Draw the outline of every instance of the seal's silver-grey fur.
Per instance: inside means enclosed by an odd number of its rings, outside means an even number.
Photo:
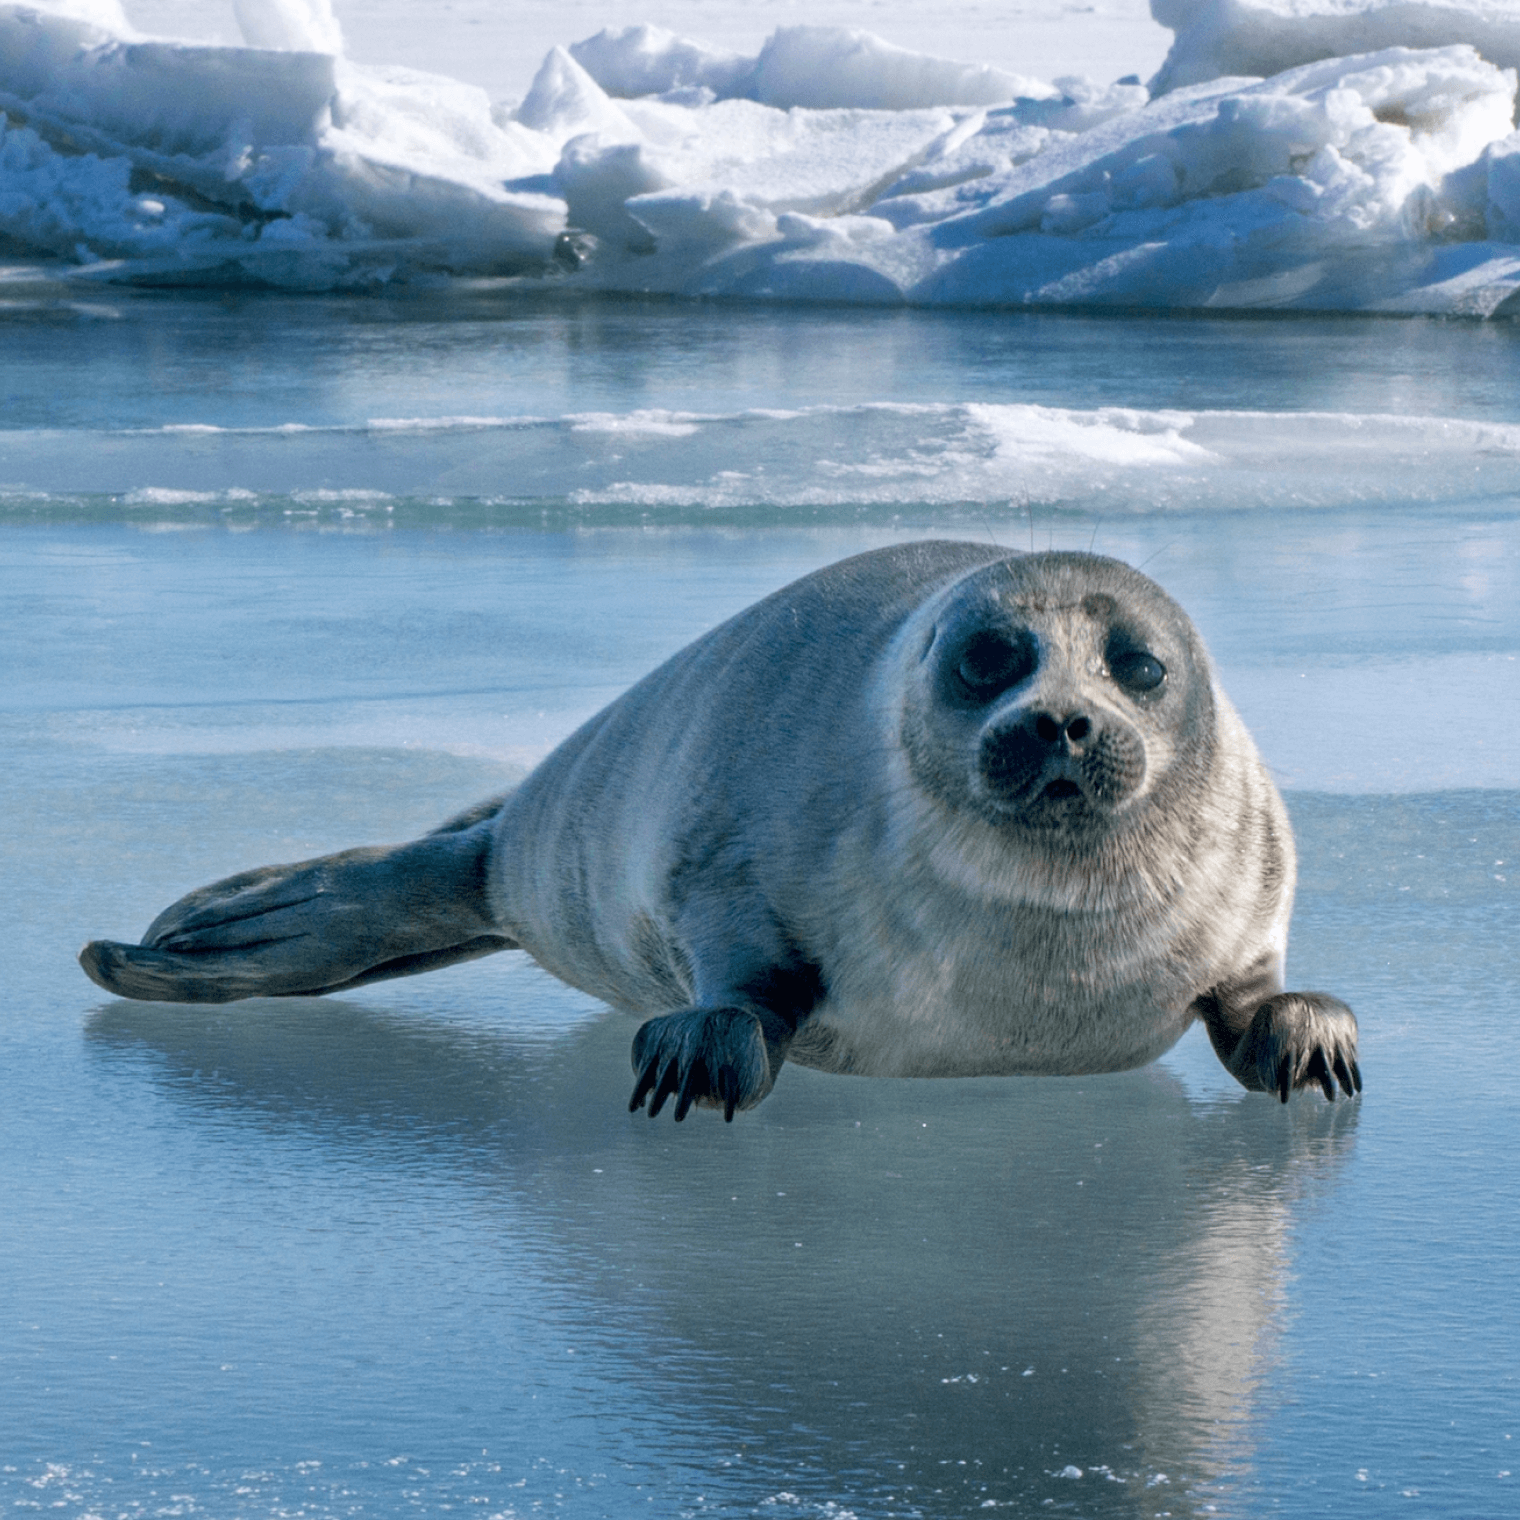
[[[648,1019],[635,1036],[635,1106],[748,1108],[769,1092],[784,1058],[837,1072],[895,1076],[1097,1072],[1133,1067],[1158,1057],[1201,1017],[1225,1066],[1249,1089],[1360,1091],[1354,1015],[1327,994],[1284,992],[1284,960],[1296,871],[1291,832],[1280,798],[1185,613],[1150,580],[1114,559],[1067,553],[1019,555],[967,543],[920,541],[849,558],[780,590],[681,651],[571,736],[510,795],[484,803],[417,841],[247,872],[192,893],[157,918],[139,946],[92,942],[80,962],[98,984],[128,997],[188,1001],[325,993],[518,947],[565,981]]]

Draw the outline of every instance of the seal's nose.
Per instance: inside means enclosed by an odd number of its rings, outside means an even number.
[[[1009,798],[1054,786],[1053,797],[1077,795],[1084,766],[1102,739],[1102,728],[1083,712],[1060,714],[1038,709],[1018,715],[1013,722],[994,728],[984,736],[980,758],[982,773],[992,793]]]
[[[1085,714],[1075,714],[1060,720],[1045,711],[1033,715],[1032,728],[1035,736],[1046,745],[1059,747],[1072,753],[1080,753],[1084,742],[1092,735],[1092,723]]]

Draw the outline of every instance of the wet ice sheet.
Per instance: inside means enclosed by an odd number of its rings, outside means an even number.
[[[1520,424],[1520,325],[1336,318],[1185,316],[1135,321],[1080,314],[803,310],[636,300],[510,297],[489,289],[365,298],[119,289],[91,292],[0,265],[0,332],[5,346],[3,441],[13,447],[30,430],[224,429],[363,428],[372,418],[563,417],[577,413],[781,411],[884,403],[1014,403],[1072,410],[1243,411],[1449,417],[1465,423]],[[161,483],[121,468],[108,484],[113,491]],[[30,485],[55,490],[63,477],[38,476]],[[0,464],[0,478],[15,484],[17,472]]]
[[[1147,566],[1195,615],[1290,797],[1303,859],[1291,974],[1346,996],[1361,1014],[1368,1093],[1357,1107],[1242,1095],[1196,1037],[1151,1070],[1083,1082],[866,1083],[790,1070],[766,1105],[727,1128],[700,1114],[679,1128],[626,1114],[632,1026],[507,955],[339,999],[204,1010],[104,999],[72,962],[87,935],[131,937],[185,888],[248,865],[414,834],[510,781],[576,722],[689,638],[773,587],[843,553],[929,530],[1030,543],[1030,513],[989,472],[963,501],[751,502],[749,514],[534,495],[527,430],[448,430],[454,463],[513,483],[516,516],[477,497],[401,495],[432,447],[428,429],[397,430],[380,457],[367,417],[533,414],[613,452],[616,427],[578,434],[570,416],[806,410],[765,465],[815,489],[820,459],[850,460],[870,415],[897,454],[984,408],[1051,407],[1079,428],[1103,406],[1216,415],[1259,406],[1280,447],[1302,411],[1353,418],[1414,411],[1501,430],[1518,423],[1512,336],[1503,325],[1070,321],[695,312],[601,304],[527,311],[115,297],[106,315],[43,302],[5,316],[7,450],[64,435],[0,522],[0,854],[10,958],[0,1016],[0,1189],[10,1206],[0,1240],[0,1495],[74,1514],[386,1515],[454,1506],[493,1515],[942,1516],[1051,1509],[1126,1517],[1395,1508],[1462,1517],[1512,1508],[1515,1340],[1509,1303],[1516,996],[1518,529],[1513,494],[1407,493],[1415,452],[1323,454],[1326,493],[1358,475],[1373,499],[1243,511],[1232,497],[1098,515],[1074,499],[1034,499],[1037,542],[1103,549]],[[158,433],[168,423],[261,429],[295,421],[334,430],[289,478],[305,499],[149,500],[209,436]],[[642,434],[657,485],[707,428]],[[143,460],[111,443],[131,427],[179,442]],[[312,499],[363,478],[392,501]],[[91,470],[95,496],[62,492],[70,469]],[[1312,486],[1316,468],[1289,454],[1282,472]],[[253,487],[225,468],[215,490]]]
[[[17,283],[1,316],[7,357],[6,429],[0,432],[0,513],[132,519],[148,524],[291,520],[396,524],[682,522],[892,518],[925,502],[981,525],[1059,509],[1104,518],[1163,509],[1504,504],[1520,485],[1520,343],[1510,325],[1219,320],[1127,321],[920,313],[814,314],[588,300],[263,301],[115,292],[109,302],[80,303],[62,291]]]
[[[419,743],[526,764],[660,658],[767,590],[853,548],[914,532],[951,532],[1012,545],[1092,546],[1146,566],[1192,610],[1285,785],[1365,791],[1517,782],[1509,728],[1470,720],[1514,683],[1520,347],[1509,329],[1423,324],[982,319],[910,314],[826,318],[592,303],[504,314],[488,301],[464,315],[403,303],[223,302],[155,296],[124,300],[103,320],[49,304],[14,309],[5,319],[12,430],[0,433],[0,507],[11,524],[55,525],[12,539],[7,570],[19,601],[7,702],[113,707],[153,706],[171,668],[184,696],[152,720],[109,729],[110,743],[149,749]],[[725,558],[689,529],[713,523],[768,530]],[[135,644],[115,635],[118,600],[153,612]],[[594,577],[597,619],[583,619],[580,576]],[[236,703],[224,707],[230,644],[238,649]],[[76,646],[48,631],[71,604]],[[1450,420],[1390,417],[1395,408],[1458,414]],[[133,524],[70,537],[63,523]],[[411,413],[414,426],[372,426],[364,419]],[[497,421],[449,422],[468,408],[497,413]],[[636,586],[669,620],[649,626]],[[1306,688],[1328,718],[1301,721]],[[309,684],[318,708],[281,705]],[[569,532],[494,537],[513,525]],[[230,552],[223,531],[254,532]]]
[[[675,649],[779,585],[838,557],[900,538],[947,531],[926,508],[906,527],[500,533],[147,532],[118,526],[7,529],[4,541],[10,677],[0,717],[15,739],[43,730],[72,746],[146,755],[324,747],[413,748],[494,760],[511,771],[533,764],[578,724]],[[1520,787],[1520,753],[1512,741],[1520,711],[1520,520],[1507,515],[1384,518],[1353,513],[1099,521],[1057,516],[1038,531],[1039,546],[1098,548],[1146,568],[1190,611],[1207,639],[1225,684],[1282,785],[1345,792],[1408,792],[1457,786]],[[985,539],[988,525],[974,522],[948,531]],[[111,934],[134,939],[141,930],[123,922]]]
[[[722,413],[650,410],[572,413],[564,417],[387,417],[350,427],[230,429],[198,424],[86,434],[71,430],[18,431],[0,441],[0,462],[11,474],[0,511],[25,518],[45,499],[52,513],[89,517],[125,513],[149,524],[232,523],[307,517],[371,522],[531,520],[550,510],[557,519],[682,521],[759,515],[882,514],[926,504],[955,510],[969,503],[995,503],[997,520],[1051,508],[1107,517],[1157,510],[1324,508],[1374,502],[1381,508],[1511,501],[1520,489],[1520,426],[1389,415],[1154,411],[1126,407],[1087,410],[978,402],[948,405],[875,403]],[[120,491],[123,476],[148,483]]]
[[[185,886],[253,862],[411,834],[510,780],[521,758],[696,630],[810,565],[880,540],[880,530],[450,535],[146,534],[122,525],[3,528],[6,668],[32,672],[7,694],[3,818],[14,963],[0,1033],[8,1076],[0,1166],[13,1221],[0,1240],[10,1304],[0,1332],[8,1498],[135,1516],[175,1503],[255,1514],[352,1514],[482,1503],[485,1513],[627,1514],[636,1504],[708,1514],[938,1516],[1073,1503],[1087,1515],[1258,1514],[1367,1501],[1453,1515],[1500,1510],[1509,1499],[1514,1355],[1503,1220],[1520,1200],[1502,1159],[1511,1137],[1518,790],[1434,792],[1430,768],[1394,797],[1384,758],[1356,793],[1291,793],[1304,864],[1291,958],[1294,980],[1342,992],[1361,1013],[1368,1094],[1356,1107],[1300,1098],[1287,1110],[1236,1091],[1197,1038],[1151,1071],[1084,1080],[868,1083],[791,1070],[766,1104],[739,1123],[654,1124],[625,1112],[631,1025],[507,956],[334,1000],[195,1010],[103,1000],[71,963],[86,933],[132,933]],[[1283,720],[1255,718],[1265,745],[1348,727],[1337,670],[1375,696],[1421,645],[1458,659],[1519,646],[1512,593],[1468,604],[1433,556],[1440,544],[1485,544],[1484,565],[1514,565],[1513,526],[1427,518],[1386,525],[1336,514],[1329,520],[1130,521],[1109,548],[1142,559],[1195,610],[1248,710],[1253,660],[1293,667],[1297,701]],[[1473,1009],[1483,1009],[1483,1059],[1471,1059]]]

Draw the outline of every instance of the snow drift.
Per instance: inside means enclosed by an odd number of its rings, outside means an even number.
[[[1150,0],[1153,18],[1176,34],[1174,44],[1150,86],[1154,94],[1231,75],[1269,76],[1306,63],[1376,51],[1391,46],[1428,48],[1467,43],[1492,63],[1508,68],[1520,67],[1520,11],[1511,0]]]
[[[542,268],[564,223],[563,203],[549,194],[505,191],[504,181],[553,167],[557,152],[541,135],[510,121],[497,122],[483,90],[407,69],[364,69],[320,51],[203,46],[147,40],[105,25],[105,5],[74,1],[72,14],[4,3],[0,8],[0,231],[26,250],[62,255],[104,274],[143,281],[269,284],[297,288],[327,288],[385,280],[425,270],[511,273]],[[239,0],[238,19],[265,44],[338,39],[329,11],[304,19],[294,0]]]
[[[1179,34],[1154,95],[1136,82],[1041,81],[915,54],[843,28],[783,27],[750,59],[643,26],[554,49],[515,110],[442,76],[347,62],[327,0],[237,0],[247,48],[170,43],[133,34],[114,0],[73,0],[45,8],[0,1],[0,232],[14,251],[71,261],[79,278],[327,289],[454,277],[503,276],[611,291],[870,303],[1100,305],[1508,314],[1520,301],[1520,147],[1506,17],[1491,6],[1386,5],[1346,0],[1153,0]],[[1216,77],[1254,57],[1268,78]],[[1368,46],[1348,56],[1313,56],[1341,43]]]
[[[833,27],[794,26],[777,29],[755,58],[709,49],[658,27],[645,25],[602,32],[567,51],[609,95],[633,97],[694,88],[708,91],[714,99],[744,98],[782,109],[862,108],[899,110],[944,105],[995,105],[1023,95],[1050,96],[1059,93],[1040,81],[982,65],[969,65],[909,52],[868,33]]]

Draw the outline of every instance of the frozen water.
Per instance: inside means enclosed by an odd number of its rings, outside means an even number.
[[[926,503],[957,510],[991,502],[999,519],[1034,505],[1112,518],[1157,509],[1303,507],[1508,502],[1520,487],[1520,426],[1394,415],[1061,408],[1029,403],[870,402],[728,412],[638,411],[504,416],[382,417],[328,427],[299,423],[241,429],[202,424],[106,430],[81,451],[77,434],[57,429],[20,430],[0,443],[1,513],[26,514],[39,487],[60,500],[58,509],[93,514],[95,498],[154,519],[250,517],[269,510],[268,498],[340,505],[351,515],[412,518],[419,500],[429,521],[455,512],[508,522],[545,514],[594,521],[603,507],[648,521],[686,521],[749,513],[883,515]],[[123,469],[139,484],[119,490]]]
[[[946,1516],[1067,1504],[1096,1516],[1302,1513],[1419,1493],[1424,1514],[1501,1513],[1510,1501],[1514,1355],[1505,1219],[1514,1212],[1515,862],[1520,856],[1520,526],[1513,470],[1520,357],[1512,325],[713,309],[450,294],[377,301],[78,290],[18,277],[6,291],[0,637],[8,994],[0,1013],[0,1181],[9,1209],[0,1241],[0,1494],[68,1514],[360,1515],[467,1505],[484,1513]],[[772,587],[844,553],[924,531],[1102,549],[1144,564],[1192,610],[1289,795],[1303,855],[1292,977],[1343,993],[1361,1014],[1368,1092],[1357,1106],[1241,1094],[1195,1037],[1152,1069],[1101,1079],[876,1084],[795,1071],[741,1123],[658,1125],[626,1113],[630,1024],[508,956],[331,1000],[177,1009],[101,998],[72,962],[86,935],[131,936],[185,887],[250,864],[413,834],[518,776],[578,721],[680,644]],[[723,495],[721,471],[780,478]]]
[[[986,1512],[1259,1517],[1406,1505],[1453,1519],[1514,1508],[1513,1169],[1520,712],[1520,326],[1502,319],[1520,276],[1520,178],[1505,14],[1472,6],[1176,6],[1171,60],[1204,75],[1150,100],[1168,38],[1135,0],[1067,16],[1040,0],[1012,20],[964,1],[933,7],[538,4],[436,11],[359,0],[0,4],[0,220],[9,239],[0,276],[0,840],[9,959],[0,1019],[0,1498],[70,1516],[483,1514],[946,1517]],[[131,937],[185,888],[252,864],[411,835],[518,777],[576,724],[679,645],[775,586],[845,553],[924,532],[1102,550],[1144,565],[1192,611],[1290,801],[1302,856],[1290,975],[1344,995],[1360,1013],[1368,1092],[1358,1104],[1274,1103],[1239,1092],[1195,1032],[1152,1069],[1098,1079],[869,1083],[796,1070],[739,1123],[654,1124],[626,1113],[631,1025],[509,955],[335,999],[176,1008],[103,999],[72,961],[86,936]],[[1394,309],[1501,316],[1496,322],[953,309],[1039,302]],[[627,289],[765,296],[751,304],[615,298]]]
[[[0,10],[0,232],[27,254],[57,258],[77,281],[270,286],[321,291],[474,276],[614,292],[859,304],[1095,306],[1508,314],[1520,283],[1520,147],[1506,31],[1486,8],[1444,10],[1433,33],[1424,7],[1335,8],[1344,55],[1329,47],[1320,11],[1272,10],[1266,79],[1231,77],[1237,9],[1164,13],[1179,37],[1153,98],[1135,75],[1054,79],[913,50],[857,29],[818,24],[778,26],[752,55],[648,25],[614,28],[549,51],[520,104],[440,74],[349,60],[326,0],[238,0],[244,46],[143,39],[111,5],[44,9],[7,0]]]
[[[1191,1505],[1265,1514],[1279,1500],[1348,1502],[1359,1466],[1386,1492],[1419,1481],[1437,1513],[1465,1513],[1505,1492],[1479,1461],[1502,1450],[1506,1368],[1502,1212],[1516,1201],[1501,1160],[1512,987],[1503,950],[1516,926],[1505,866],[1516,848],[1515,793],[1294,794],[1305,872],[1293,954],[1300,976],[1344,991],[1362,1010],[1370,1091],[1359,1109],[1275,1105],[1232,1092],[1205,1049],[1184,1048],[1161,1069],[1093,1082],[865,1084],[795,1072],[746,1126],[659,1128],[625,1115],[627,1026],[507,958],[333,1002],[200,1010],[102,1002],[77,975],[70,953],[84,932],[129,932],[180,887],[245,863],[411,832],[508,779],[545,720],[557,731],[690,632],[800,569],[878,538],[862,531],[639,534],[146,535],[126,527],[41,525],[5,532],[12,666],[36,672],[7,712],[6,840],[20,958],[6,1015],[7,1354],[13,1491],[45,1480],[86,1508],[146,1511],[168,1489],[212,1509],[390,1512],[408,1497],[616,1515],[646,1496],[744,1515],[780,1491],[869,1513],[962,1514],[968,1502],[1036,1506],[1074,1462],[1091,1511],[1130,1516],[1159,1474]],[[1321,678],[1346,641],[1318,624],[1331,586],[1303,581],[1329,546],[1305,537],[1282,562],[1253,540],[1262,609],[1240,627],[1241,601],[1200,567],[1164,577],[1200,608],[1236,686],[1249,659],[1295,653],[1304,678],[1289,720],[1319,731],[1346,718]],[[1338,558],[1404,606],[1442,582],[1412,549],[1395,579],[1374,524],[1337,520],[1370,549]],[[1445,1073],[1475,1002],[1494,1010],[1498,1060],[1465,1072],[1457,1098]],[[1180,526],[1162,519],[1113,546],[1137,555]],[[1194,556],[1213,558],[1226,532],[1184,530]],[[1461,1396],[1443,1383],[1453,1355],[1462,1357]]]

